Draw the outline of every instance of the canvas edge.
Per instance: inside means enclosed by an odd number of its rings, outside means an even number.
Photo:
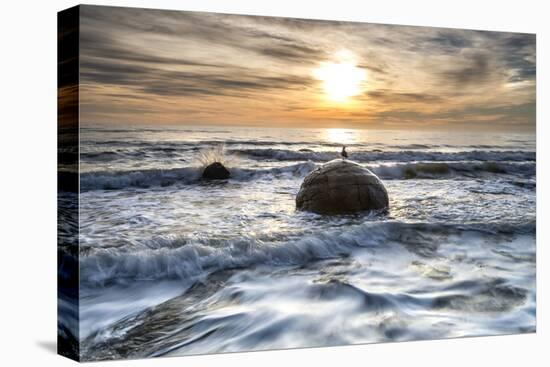
[[[79,312],[79,170],[79,27],[80,7],[76,6],[57,12],[57,72],[58,110],[57,136],[58,140],[57,151],[57,213],[58,218],[57,233],[57,350],[58,354],[76,361],[80,361]]]

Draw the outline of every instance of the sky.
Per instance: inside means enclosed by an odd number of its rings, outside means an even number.
[[[535,131],[536,54],[534,34],[495,32],[328,21],[128,8],[80,6],[80,107],[81,125],[147,124],[222,125],[292,127],[486,130]]]

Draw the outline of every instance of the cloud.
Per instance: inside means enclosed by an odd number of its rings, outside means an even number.
[[[154,54],[146,51],[148,49],[136,49],[117,41],[106,35],[98,32],[83,32],[80,37],[83,59],[94,59],[92,58],[108,59],[119,63],[134,62],[150,64],[158,64],[188,66],[195,66],[216,67],[221,65],[215,64],[210,64],[183,57],[168,57]]]
[[[301,63],[308,60],[319,60],[326,55],[325,53],[317,49],[307,46],[300,45],[289,43],[284,44],[276,44],[267,46],[257,47],[254,49],[260,54],[277,59],[278,61],[283,60]]]
[[[512,34],[503,40],[502,49],[506,51],[500,55],[502,58],[509,71],[509,82],[514,83],[528,81],[534,81],[536,74],[536,39],[535,35],[529,34]]]
[[[184,71],[161,69],[129,63],[121,63],[110,59],[81,61],[81,79],[83,83],[100,83],[104,85],[126,86],[143,92],[157,95],[174,96],[206,95],[235,96],[240,92],[251,93],[263,90],[284,90],[301,89],[314,82],[313,78],[306,76],[301,77],[289,75],[283,76],[273,76],[252,74],[244,70],[235,70],[231,73],[226,72]]]
[[[382,103],[416,103],[420,102],[429,103],[441,103],[444,99],[443,97],[431,94],[425,93],[399,92],[395,92],[387,90],[374,90],[366,93],[366,96],[368,99],[375,100]]]
[[[107,11],[104,7],[84,6],[82,14],[84,18],[83,25],[85,29],[125,34],[134,34],[138,37],[143,36],[158,36],[172,42],[176,47],[179,42],[187,43],[191,41],[210,47],[216,46],[252,52],[270,57],[287,59],[303,62],[310,60],[318,60],[323,55],[323,51],[310,45],[305,44],[296,39],[252,27],[260,19],[269,19],[264,17],[241,16],[237,15],[231,16],[213,13],[164,11],[160,10],[109,7]],[[102,51],[112,51],[116,53],[121,45],[114,37],[106,36],[96,32],[83,32],[82,43],[86,45],[88,51],[92,51],[97,44],[106,49]],[[141,53],[140,57],[146,56]]]
[[[435,121],[459,124],[461,117],[464,121],[493,122],[507,127],[512,120],[520,126],[534,125],[533,104],[535,100],[536,54],[535,35],[525,34],[342,22],[112,7],[81,6],[80,61],[81,103],[85,106],[83,118],[91,122],[144,120],[163,122],[214,123],[229,120],[253,124],[297,122],[307,125],[350,122],[353,126],[388,121],[405,124]],[[311,77],[321,63],[331,61],[340,50],[347,50],[354,55],[357,66],[367,71],[366,92],[354,98],[353,108],[348,110],[327,104],[319,81]]]
[[[514,105],[499,105],[487,106],[483,105],[473,106],[459,106],[449,110],[442,110],[431,112],[420,112],[415,110],[405,109],[383,111],[377,114],[376,118],[382,121],[404,121],[410,124],[432,125],[464,126],[470,128],[496,128],[499,126],[515,127],[517,129],[523,129],[535,125],[536,111],[535,103],[530,102]]]
[[[459,88],[466,84],[480,83],[486,80],[490,75],[491,71],[489,63],[489,58],[483,53],[474,53],[466,59],[464,64],[455,69],[442,72],[441,75],[444,83],[452,83]]]
[[[295,75],[284,72],[273,72],[234,60],[243,55],[244,51],[281,63],[302,63],[323,58],[323,51],[290,38],[246,26],[228,24],[224,17],[217,14],[159,11],[148,11],[140,9],[106,8],[84,6],[81,39],[82,60],[81,65],[81,81],[88,84],[100,83],[105,85],[126,86],[145,93],[168,96],[216,95],[247,98],[256,91],[302,89],[312,85],[313,79],[308,75]],[[156,52],[154,47],[135,47],[135,43],[155,45],[155,40],[168,45],[168,51],[183,47],[185,52],[175,54]],[[202,50],[212,50],[216,47],[222,58]],[[127,37],[131,42],[123,42]],[[149,42],[144,40],[151,37]]]
[[[447,51],[454,51],[473,46],[472,45],[472,41],[464,36],[455,32],[448,30],[443,31],[438,31],[435,36],[426,38],[426,41],[433,44],[435,46]]]

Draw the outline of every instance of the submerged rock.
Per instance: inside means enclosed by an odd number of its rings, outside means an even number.
[[[296,208],[321,214],[339,214],[354,213],[367,210],[373,210],[388,209],[389,203],[387,191],[377,176],[367,169],[352,161],[340,159],[336,159],[311,172],[304,180],[296,198]]]
[[[227,179],[230,177],[230,173],[227,169],[222,163],[218,162],[214,162],[206,167],[203,171],[202,176],[202,178],[207,179]]]

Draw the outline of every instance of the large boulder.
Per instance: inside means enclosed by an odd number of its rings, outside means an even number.
[[[336,159],[327,163],[307,175],[302,184],[296,198],[296,205],[297,209],[323,214],[346,214],[369,210],[379,210],[389,208],[389,203],[387,191],[377,176],[367,169],[352,161],[340,159]]]
[[[230,173],[227,169],[222,163],[218,162],[214,162],[206,167],[203,171],[202,176],[202,178],[207,179],[227,179],[230,177]]]

